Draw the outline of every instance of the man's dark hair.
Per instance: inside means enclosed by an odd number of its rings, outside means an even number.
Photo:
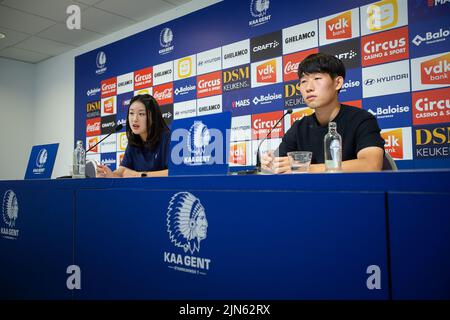
[[[334,56],[329,54],[321,53],[315,53],[317,54],[312,54],[306,57],[299,65],[298,71],[298,75],[299,79],[304,75],[308,75],[314,73],[328,73],[333,80],[338,76],[342,76],[345,80],[345,73],[346,75],[345,67],[342,61]]]
[[[147,94],[137,95],[132,98],[130,102],[129,108],[131,107],[132,103],[138,101],[144,104],[146,111],[147,119],[146,123],[147,127],[147,140],[143,142],[140,136],[133,133],[129,122],[129,109],[127,114],[126,123],[126,132],[129,143],[134,146],[139,147],[144,147],[152,149],[158,146],[162,136],[163,132],[169,130],[164,120],[159,106],[156,100],[151,95]]]

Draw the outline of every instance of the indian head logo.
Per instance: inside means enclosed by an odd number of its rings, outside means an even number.
[[[44,166],[46,162],[48,157],[48,153],[46,149],[44,148],[39,151],[39,152],[36,159],[36,166],[39,168],[45,167]]]
[[[96,65],[98,69],[94,72],[99,75],[105,72],[107,68],[105,67],[107,59],[106,60],[106,55],[103,51],[99,51],[96,56]]]
[[[258,18],[265,16],[267,11],[268,10],[270,5],[270,1],[268,0],[252,0],[250,6],[250,12],[253,17]]]
[[[188,150],[196,156],[201,156],[205,154],[205,149],[209,144],[211,140],[211,136],[207,126],[200,121],[194,121],[194,124],[190,127],[188,135]]]
[[[160,34],[160,45],[165,48],[169,47],[171,44],[173,40],[173,33],[171,29],[169,28],[163,28]]]
[[[195,251],[199,252],[200,248],[200,242],[207,238],[207,233],[208,223],[206,217],[205,209],[198,198],[188,192],[179,192],[172,196],[169,205],[167,215],[167,229],[171,242],[177,247],[183,248],[184,252],[186,253],[189,251],[192,255]]]
[[[5,224],[12,228],[15,226],[16,221],[18,217],[18,212],[19,210],[17,197],[13,190],[7,190],[4,195],[2,205],[3,220]],[[3,234],[3,229],[2,232]]]

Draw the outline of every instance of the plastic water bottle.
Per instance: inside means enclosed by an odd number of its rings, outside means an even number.
[[[335,122],[329,122],[329,129],[328,133],[324,136],[324,148],[325,172],[338,172],[342,170],[342,139],[340,135],[337,131],[337,126]]]
[[[84,178],[86,177],[85,173],[86,161],[86,155],[85,151],[83,147],[83,143],[80,139],[79,141],[78,139],[76,147],[74,150],[73,157],[73,172],[72,177],[75,178]]]

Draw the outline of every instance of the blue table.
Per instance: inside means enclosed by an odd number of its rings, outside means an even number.
[[[3,219],[0,223],[0,299],[303,299],[450,299],[450,293],[450,170],[437,171],[261,176],[201,176],[137,179],[111,179],[0,181],[0,197],[9,199],[12,191],[17,197],[17,219],[7,216],[13,209],[2,206]],[[73,264],[80,268],[81,289],[69,290],[66,283],[71,274],[65,271]]]

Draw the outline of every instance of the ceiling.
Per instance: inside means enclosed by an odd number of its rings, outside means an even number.
[[[155,16],[189,2],[192,0],[78,0],[74,1],[68,0],[0,0],[0,32],[7,36],[0,40],[0,57],[31,63],[37,63],[60,54],[151,17]],[[81,9],[81,30],[69,30],[66,25],[66,21],[70,15],[66,13],[67,6],[76,4]]]

